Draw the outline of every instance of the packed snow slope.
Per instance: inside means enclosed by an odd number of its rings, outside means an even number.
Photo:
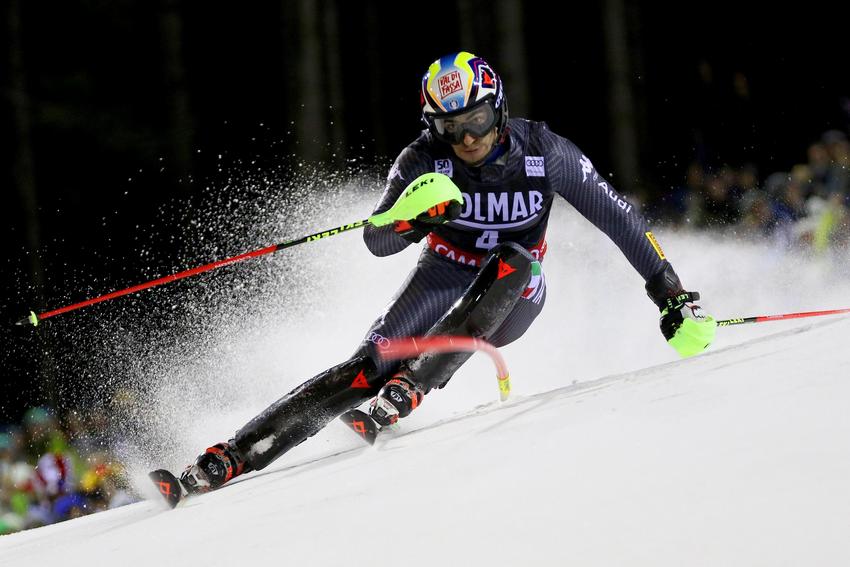
[[[329,455],[284,459],[215,493],[189,500],[170,512],[155,500],[0,539],[2,565],[142,565],[213,564],[361,565],[402,562],[406,565],[846,565],[850,559],[850,488],[850,421],[846,345],[850,319],[809,324],[683,361],[673,362],[515,399],[501,406],[495,402],[420,428],[410,427],[370,448],[359,447],[351,433],[350,446]]]
[[[657,330],[657,310],[645,297],[640,280],[607,239],[563,207],[552,219],[545,269],[550,293],[545,311],[524,338],[502,350],[513,373],[514,397],[499,405],[494,371],[486,359],[475,355],[444,390],[433,392],[396,433],[366,448],[338,421],[264,470],[241,477],[219,491],[189,500],[170,512],[157,499],[0,539],[0,566],[260,564],[313,565],[719,565],[850,565],[850,443],[849,318],[812,319],[719,329],[717,342],[707,354],[678,361]],[[213,337],[156,361],[141,361],[140,374],[156,375],[161,391],[150,390],[145,410],[154,439],[132,454],[140,487],[145,487],[144,472],[158,465],[178,470],[206,446],[228,437],[249,418],[304,379],[348,356],[415,260],[415,249],[387,259],[370,258],[357,238],[339,237],[300,257],[298,271],[310,283],[297,308],[275,308],[269,294],[259,295],[259,316],[231,325],[222,322]],[[707,309],[719,318],[845,307],[850,294],[845,262],[779,253],[763,244],[658,230],[657,235],[688,288],[702,292]],[[291,293],[292,286],[278,285],[280,294]],[[286,284],[293,270],[276,279]]]

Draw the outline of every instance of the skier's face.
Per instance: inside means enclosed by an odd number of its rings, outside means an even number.
[[[486,159],[493,147],[498,136],[495,126],[489,133],[479,137],[475,137],[468,132],[465,132],[461,143],[451,145],[456,156],[470,166],[478,166]]]

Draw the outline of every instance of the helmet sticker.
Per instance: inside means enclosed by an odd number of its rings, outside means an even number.
[[[461,91],[463,87],[459,71],[455,70],[445,75],[441,76],[438,80],[441,98],[445,100],[449,96],[456,92]]]
[[[488,65],[484,64],[478,64],[478,77],[480,84],[480,88],[484,90],[495,90],[496,86],[495,75]]]

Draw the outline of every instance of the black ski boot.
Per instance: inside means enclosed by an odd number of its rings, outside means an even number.
[[[369,412],[369,416],[380,426],[385,427],[396,423],[398,419],[408,416],[421,402],[424,395],[421,389],[412,382],[406,374],[399,373],[387,382],[381,389],[376,397],[372,400]]]
[[[216,489],[233,478],[248,470],[244,462],[232,441],[228,443],[219,443],[209,448],[197,458],[196,462],[186,468],[180,477],[180,482],[189,494],[193,494],[206,492]]]

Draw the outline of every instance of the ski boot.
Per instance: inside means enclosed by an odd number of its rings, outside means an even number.
[[[219,487],[235,477],[247,471],[245,464],[232,441],[228,443],[219,443],[209,448],[197,458],[196,462],[186,468],[180,477],[180,483],[189,494],[204,493]]]
[[[424,394],[418,387],[414,385],[407,375],[398,373],[383,386],[376,397],[371,401],[368,414],[358,409],[353,409],[343,413],[340,417],[341,421],[349,427],[370,445],[374,444],[381,430],[394,424],[402,417],[406,416],[421,403]]]
[[[408,416],[421,402],[424,394],[405,374],[399,373],[387,382],[381,389],[376,397],[372,400],[369,411],[369,415],[380,427],[386,427],[395,424],[401,418]]]

